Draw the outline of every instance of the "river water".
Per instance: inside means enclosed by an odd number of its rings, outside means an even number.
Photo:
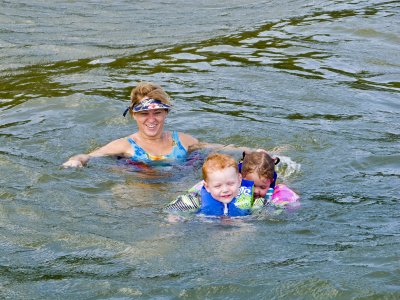
[[[281,1],[212,0],[194,1],[77,1],[0,1],[0,299],[400,299],[400,153],[400,5],[398,1],[307,1],[303,0]],[[121,115],[127,105],[131,88],[140,80],[154,81],[162,85],[174,99],[174,109],[167,119],[167,127],[189,133],[203,141],[264,148],[281,157],[279,179],[301,195],[301,209],[279,213],[267,212],[258,216],[228,222],[210,221],[194,218],[185,222],[169,223],[162,207],[200,179],[199,163],[190,164],[153,174],[141,173],[119,164],[113,158],[95,159],[84,169],[62,169],[61,164],[71,155],[92,150],[114,139],[128,135],[136,130],[134,121]]]

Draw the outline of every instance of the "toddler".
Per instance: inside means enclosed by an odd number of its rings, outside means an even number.
[[[299,196],[293,191],[283,184],[276,184],[277,179],[277,175],[275,171],[275,164],[279,163],[279,158],[274,159],[264,151],[259,152],[254,152],[244,155],[242,162],[238,165],[241,167],[241,173],[244,179],[249,180],[254,182],[254,207],[259,206],[263,206],[271,204],[277,206],[299,206]]]
[[[200,186],[196,188],[196,192],[192,192],[187,195],[180,196],[166,207],[167,210],[192,210],[205,215],[210,215],[219,216],[223,215],[230,216],[239,216],[248,215],[252,206],[253,192],[253,183],[242,179],[242,177],[238,170],[238,166],[234,158],[228,155],[218,153],[214,153],[207,157],[202,167],[203,180]]]

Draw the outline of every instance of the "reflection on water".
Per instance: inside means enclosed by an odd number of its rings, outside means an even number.
[[[1,80],[0,101],[0,298],[11,299],[96,298],[272,298],[299,299],[399,298],[399,227],[399,111],[399,4],[395,1],[289,1],[285,6],[279,1],[213,1],[164,3],[157,1],[130,3],[123,1],[77,3],[15,1],[2,3],[0,39]],[[174,107],[167,119],[167,129],[187,132],[205,141],[267,149],[282,160],[277,169],[279,179],[301,195],[302,207],[298,210],[278,213],[270,211],[240,220],[212,220],[193,217],[183,222],[171,223],[162,211],[163,206],[197,182],[204,153],[191,157],[187,164],[154,169],[148,169],[111,158],[93,159],[85,169],[61,169],[61,163],[72,154],[90,151],[116,138],[128,136],[136,130],[133,120],[122,117],[132,86],[139,80],[152,80],[164,86],[174,99]]]
[[[6,75],[2,83],[4,88],[2,98],[10,100],[2,102],[0,107],[12,107],[29,99],[50,95],[58,97],[80,92],[87,95],[100,95],[105,97],[122,99],[127,97],[131,83],[129,79],[133,73],[138,78],[157,73],[186,73],[217,72],[222,67],[236,68],[246,66],[264,67],[266,71],[271,72],[270,68],[280,70],[293,75],[311,79],[332,80],[339,84],[347,84],[356,89],[369,90],[398,91],[399,83],[395,75],[398,69],[398,63],[387,59],[398,57],[396,46],[399,40],[399,35],[387,33],[385,27],[381,31],[366,28],[354,29],[355,23],[366,17],[374,25],[383,18],[390,20],[389,26],[395,26],[396,22],[390,12],[393,3],[383,3],[378,5],[374,4],[336,11],[312,12],[308,15],[279,20],[273,23],[265,24],[253,30],[209,39],[196,43],[180,44],[174,47],[162,49],[156,48],[133,55],[118,58],[84,59],[29,66]],[[382,40],[385,51],[381,52],[375,42]],[[360,56],[357,50],[362,39],[364,54]],[[203,97],[203,101],[208,104],[215,99]],[[107,82],[111,76],[113,82]],[[192,97],[199,97],[192,92]]]

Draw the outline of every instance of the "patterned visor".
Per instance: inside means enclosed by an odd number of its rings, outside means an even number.
[[[164,103],[159,100],[150,98],[144,98],[139,102],[132,107],[132,111],[135,112],[145,111],[149,110],[160,109],[171,109],[172,106]],[[123,114],[124,118],[128,112],[130,108],[131,107],[128,107]]]

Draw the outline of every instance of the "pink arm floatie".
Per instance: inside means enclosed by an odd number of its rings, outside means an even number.
[[[275,205],[280,205],[278,206],[285,205],[296,206],[300,205],[299,199],[300,197],[293,191],[289,188],[283,184],[277,184],[274,189],[274,191],[272,195],[272,198],[271,203]]]

